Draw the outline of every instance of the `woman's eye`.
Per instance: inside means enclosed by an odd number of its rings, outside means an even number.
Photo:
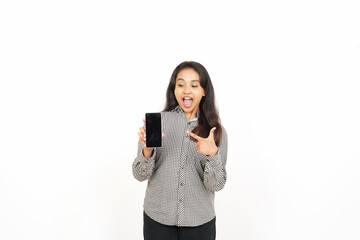
[[[183,84],[178,84],[179,87],[183,87]]]
[[[191,86],[195,88],[199,86],[196,85]]]

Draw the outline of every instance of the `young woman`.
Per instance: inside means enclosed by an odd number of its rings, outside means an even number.
[[[162,113],[162,120],[163,142],[161,148],[146,148],[146,132],[142,126],[139,133],[138,154],[132,165],[133,174],[136,179],[140,181],[148,180],[147,188],[144,203],[144,223],[143,232],[145,240],[214,240],[216,233],[214,199],[214,192],[223,189],[227,178],[225,167],[227,158],[227,133],[220,123],[219,115],[216,108],[214,91],[209,74],[201,64],[191,61],[182,63],[176,67],[171,76],[166,95],[166,106]]]

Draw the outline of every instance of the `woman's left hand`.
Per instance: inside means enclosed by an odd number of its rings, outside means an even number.
[[[188,134],[192,137],[197,140],[197,143],[195,145],[197,149],[198,152],[204,154],[204,155],[213,156],[217,154],[218,150],[217,145],[216,147],[214,136],[214,132],[216,129],[216,127],[215,127],[211,129],[208,137],[207,138],[203,138],[191,132],[187,131]]]

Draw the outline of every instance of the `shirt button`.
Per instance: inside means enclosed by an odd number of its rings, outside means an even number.
[[[182,199],[179,199],[179,202],[182,203]]]
[[[184,183],[182,182],[179,184],[182,186],[184,186]]]

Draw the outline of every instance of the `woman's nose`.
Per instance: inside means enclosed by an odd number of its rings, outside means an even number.
[[[184,93],[190,93],[191,91],[191,87],[190,86],[186,86],[184,90]]]

